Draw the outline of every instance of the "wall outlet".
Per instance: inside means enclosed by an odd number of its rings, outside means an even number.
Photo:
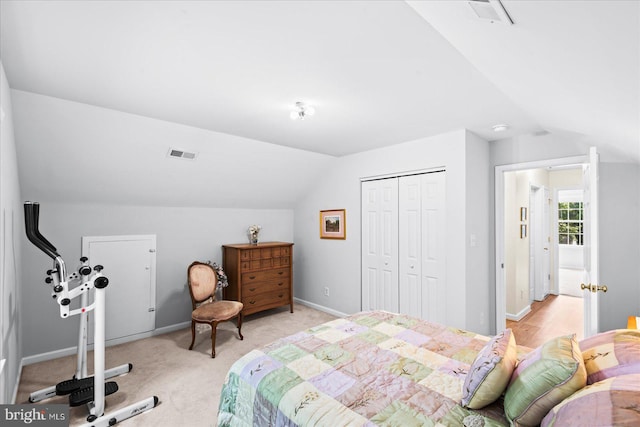
[[[329,289],[328,287],[324,287],[324,288],[323,292],[324,296],[328,297],[329,295]]]

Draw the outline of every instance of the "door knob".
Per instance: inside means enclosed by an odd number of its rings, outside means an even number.
[[[606,293],[608,289],[606,285],[598,286],[590,284],[586,285],[583,282],[580,286],[582,290],[588,289],[589,290],[594,293],[598,292],[596,291],[601,291]]]

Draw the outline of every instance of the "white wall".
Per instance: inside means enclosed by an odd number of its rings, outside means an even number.
[[[483,272],[488,268],[488,242],[486,227],[488,220],[488,201],[482,200],[487,192],[489,173],[483,160],[487,155],[488,144],[463,130],[339,158],[334,163],[300,201],[295,210],[295,227],[296,249],[294,260],[296,282],[295,297],[344,313],[353,313],[361,310],[361,253],[360,178],[403,172],[445,167],[446,171],[447,216],[446,269],[447,298],[446,315],[448,324],[481,332],[488,331],[488,321],[480,319],[489,312],[489,285]],[[347,212],[346,224],[347,240],[323,240],[319,238],[319,210],[345,208]],[[472,230],[476,234],[477,250],[468,251],[469,234]],[[472,301],[468,300],[470,286],[474,287],[471,294],[480,296]],[[330,288],[330,297],[323,296],[322,290],[325,286]],[[473,283],[468,283],[468,277],[473,277]]]
[[[231,243],[247,243],[246,228],[253,223],[262,225],[260,236],[261,241],[293,241],[293,210],[226,209],[182,207],[126,206],[116,205],[40,203],[40,232],[56,247],[67,263],[69,272],[76,268],[81,254],[81,236],[152,234],[157,236],[157,256],[156,329],[190,321],[191,313],[191,302],[186,282],[186,268],[194,260],[222,262],[221,245]],[[24,270],[24,302],[21,309],[31,314],[23,319],[24,357],[32,356],[75,346],[77,342],[78,318],[60,319],[57,304],[51,300],[50,289],[44,283],[45,273],[51,266],[51,260],[37,248],[25,240],[23,251],[24,265],[29,267]],[[108,264],[103,272],[108,276]]]
[[[13,403],[17,389],[17,383],[20,373],[20,365],[22,358],[21,321],[22,315],[21,308],[23,278],[21,250],[24,233],[24,223],[18,175],[18,166],[13,125],[13,114],[9,86],[4,69],[0,63],[0,138],[0,260],[1,264],[0,273],[0,360],[4,360],[0,381],[0,404]]]
[[[491,310],[495,296],[494,287],[488,283],[489,272],[492,260],[489,254],[493,252],[492,241],[487,224],[490,217],[489,193],[493,191],[490,184],[492,172],[487,166],[489,162],[489,144],[472,133],[466,132],[465,168],[466,182],[465,190],[466,200],[464,213],[466,220],[466,228],[465,232],[466,244],[466,287],[467,291],[466,300],[466,329],[486,334],[490,333],[490,324],[495,315]]]
[[[625,163],[600,163],[600,237],[600,283],[609,287],[607,294],[599,293],[600,313],[600,331],[624,327],[628,315],[640,315],[640,165]]]

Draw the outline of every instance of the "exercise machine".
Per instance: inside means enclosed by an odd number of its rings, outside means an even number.
[[[58,304],[61,318],[67,318],[78,315],[80,320],[77,351],[77,362],[75,375],[70,379],[32,393],[28,401],[34,403],[58,395],[69,395],[69,406],[87,405],[89,413],[87,420],[90,426],[111,426],[121,421],[154,408],[159,400],[156,395],[107,414],[104,413],[105,397],[119,390],[116,382],[105,380],[130,372],[133,368],[132,364],[125,364],[105,371],[105,295],[109,280],[102,273],[103,267],[99,265],[91,267],[86,256],[80,259],[81,264],[77,271],[67,275],[65,262],[56,249],[38,230],[39,215],[39,202],[24,202],[24,208],[26,232],[28,240],[53,260],[53,268],[47,271],[45,282],[52,286],[52,296]],[[88,314],[93,311],[94,318],[94,376],[87,376],[87,344]],[[79,299],[78,308],[71,308],[72,301]],[[89,294],[93,294],[93,300],[90,304]]]

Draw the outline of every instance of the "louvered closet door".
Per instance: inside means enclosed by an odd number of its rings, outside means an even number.
[[[445,279],[445,172],[437,172],[403,177],[399,178],[399,312],[431,321],[445,323],[446,290]]]
[[[398,178],[362,182],[361,190],[362,196],[362,310],[382,309],[394,312],[399,312],[398,301]]]

